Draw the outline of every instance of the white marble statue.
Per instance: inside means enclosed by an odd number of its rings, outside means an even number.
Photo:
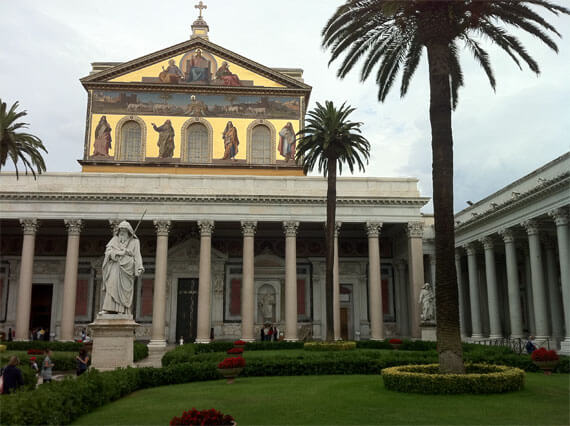
[[[273,295],[269,293],[265,293],[258,296],[258,308],[262,315],[263,320],[273,320],[273,306],[275,302],[275,299]]]
[[[435,318],[435,296],[430,284],[429,283],[425,283],[420,293],[419,298],[419,302],[422,306],[421,312],[420,316],[422,321],[433,321]]]
[[[140,244],[130,224],[126,221],[122,221],[115,230],[115,234],[106,246],[105,256],[102,267],[103,275],[102,289],[105,295],[101,314],[124,314],[131,315],[131,308],[133,299],[134,285],[136,278],[144,272],[140,250]]]

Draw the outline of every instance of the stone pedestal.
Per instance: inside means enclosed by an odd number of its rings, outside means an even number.
[[[559,353],[561,355],[570,356],[570,339],[568,338],[567,338],[561,342],[561,347]]]
[[[437,339],[436,328],[436,323],[425,322],[420,324],[421,336],[421,340],[424,341],[436,341]]]
[[[133,320],[132,315],[116,314],[99,314],[96,318],[95,322],[89,325],[92,332],[93,344],[92,358],[91,367],[101,371],[112,370],[123,367],[134,366],[133,357],[133,346],[135,334],[135,330],[139,325]]]

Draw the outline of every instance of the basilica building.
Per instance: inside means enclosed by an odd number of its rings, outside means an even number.
[[[34,177],[0,173],[0,331],[19,340],[29,340],[31,331],[42,326],[53,340],[71,341],[89,327],[102,307],[102,264],[106,246],[120,220],[129,221],[139,239],[145,272],[135,282],[132,311],[138,325],[137,338],[159,349],[169,343],[236,339],[257,340],[264,325],[276,326],[286,341],[321,339],[325,338],[325,258],[326,178],[307,176],[295,161],[295,133],[302,129],[311,90],[299,68],[270,68],[209,41],[209,28],[200,12],[187,41],[124,63],[98,62],[81,82],[88,94],[84,148],[81,173],[47,173]],[[566,338],[570,349],[570,286],[568,222],[570,158],[568,154],[457,214],[457,258],[462,331],[464,339],[523,337],[531,333],[555,345]],[[419,297],[425,281],[435,285],[433,217],[419,211],[430,199],[420,195],[417,178],[342,178],[338,178],[334,281],[334,331],[336,339],[381,339],[392,336],[422,338]]]

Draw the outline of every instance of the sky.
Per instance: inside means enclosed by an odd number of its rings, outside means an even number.
[[[78,161],[83,156],[87,94],[78,80],[90,73],[92,61],[128,61],[187,40],[191,34],[190,26],[197,16],[196,1],[100,0],[93,2],[54,0],[0,1],[0,38],[3,42],[0,52],[0,99],[10,105],[16,101],[28,112],[29,131],[41,138],[49,152],[46,159],[48,172],[80,172]],[[357,108],[350,119],[363,123],[363,134],[371,143],[371,158],[365,172],[356,175],[372,177],[418,177],[421,196],[432,196],[428,73],[425,53],[406,97],[399,97],[399,82],[383,104],[377,100],[377,87],[373,79],[360,83],[360,65],[344,80],[336,78],[337,62],[329,66],[329,53],[321,48],[321,29],[343,0],[239,0],[205,0],[204,18],[210,27],[210,41],[269,67],[303,68],[305,82],[313,87],[309,107],[329,99],[340,105],[344,101]],[[497,82],[497,92],[492,90],[484,73],[468,51],[461,49],[461,60],[466,85],[459,93],[459,106],[453,115],[455,211],[467,208],[466,200],[475,202],[570,150],[570,17],[557,17],[548,13],[547,18],[564,37],[556,40],[560,50],[557,54],[533,38],[515,29],[511,29],[541,66],[539,77],[524,66],[522,72],[505,53],[483,41],[483,45],[490,53]],[[570,0],[552,0],[569,7]],[[431,201],[422,211],[433,212]]]

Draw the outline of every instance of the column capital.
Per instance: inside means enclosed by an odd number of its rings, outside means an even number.
[[[366,222],[366,224],[365,225],[368,237],[375,237],[375,238],[379,237],[382,227],[383,223],[381,222]]]
[[[35,218],[22,218],[24,219],[20,219],[20,223],[23,229],[24,236],[25,235],[35,235],[39,226],[39,221]]]
[[[486,236],[478,240],[482,243],[485,250],[492,250],[494,246],[494,242],[492,237],[490,236]]]
[[[422,238],[423,236],[423,222],[417,221],[413,222],[408,222],[407,225],[407,232],[408,238]]]
[[[113,235],[115,234],[119,224],[121,223],[121,220],[119,219],[109,219],[109,224],[111,228],[111,231]]]
[[[299,221],[284,221],[283,224],[283,229],[286,236],[287,237],[296,237],[299,225]]]
[[[214,221],[210,220],[198,220],[197,223],[200,233],[201,236],[211,236],[215,226]]]
[[[531,236],[538,235],[539,233],[539,226],[537,221],[533,219],[529,219],[531,220],[526,220],[522,222],[521,221],[521,226],[523,226],[526,230],[528,235]]]
[[[556,225],[559,226],[563,226],[568,225],[569,221],[569,215],[567,211],[565,209],[561,208],[558,208],[548,211],[548,215],[554,219]]]
[[[475,243],[473,242],[466,244],[465,248],[468,256],[475,256],[477,252],[477,247]]]
[[[157,236],[168,236],[171,224],[171,220],[154,220],[153,223],[155,227]]]
[[[67,229],[69,235],[79,235],[81,231],[82,225],[82,220],[80,219],[65,219],[64,222]]]
[[[464,248],[462,247],[456,247],[455,250],[455,260],[458,261],[460,260],[463,254]]]
[[[241,221],[241,225],[243,236],[246,237],[246,236],[253,237],[255,234],[257,225],[257,221]]]
[[[503,228],[498,231],[498,233],[502,238],[505,244],[506,243],[514,243],[515,239],[513,230],[510,228]]]

